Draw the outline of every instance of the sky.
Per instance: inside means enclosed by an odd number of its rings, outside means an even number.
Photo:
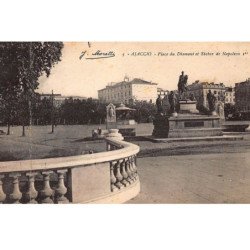
[[[250,77],[250,43],[202,43],[146,42],[66,42],[62,51],[61,61],[52,68],[49,78],[42,76],[39,80],[40,83],[38,93],[51,93],[52,89],[56,93],[64,95],[73,95],[97,98],[98,94],[98,90],[103,88],[109,83],[123,81],[126,74],[130,79],[139,78],[157,83],[159,87],[169,90],[177,89],[178,78],[182,70],[188,75],[188,84],[192,83],[196,80],[212,82],[218,83],[222,82],[227,86],[234,86],[235,83],[243,81]],[[100,53],[106,53],[114,57],[95,59],[85,59],[89,57],[93,58],[106,56]],[[84,56],[80,59],[81,52],[85,52]],[[229,57],[227,53],[236,53]],[[98,51],[99,55],[93,55]]]

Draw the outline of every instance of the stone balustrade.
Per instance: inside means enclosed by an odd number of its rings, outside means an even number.
[[[68,157],[63,157],[46,159],[0,162],[0,203],[20,203],[24,204],[29,203],[33,204],[40,203],[48,204],[83,203],[122,203],[136,196],[140,190],[140,184],[137,171],[136,162],[136,154],[140,151],[138,146],[121,140],[116,138],[106,138],[107,147],[107,151],[93,154]]]

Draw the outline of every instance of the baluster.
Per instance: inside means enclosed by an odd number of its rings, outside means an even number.
[[[22,197],[22,193],[20,192],[19,185],[19,177],[22,175],[18,173],[13,173],[8,175],[12,178],[13,178],[13,190],[11,194],[9,196],[11,203],[21,203],[19,202]]]
[[[121,176],[120,167],[120,161],[116,161],[118,162],[115,164],[115,173],[116,181],[115,186],[119,188],[120,189],[122,189],[124,186],[121,182],[123,178],[122,174]]]
[[[128,178],[127,179],[130,184],[132,184],[134,182],[131,169],[130,166],[131,165],[130,162],[129,157],[125,162],[126,169],[128,174]]]
[[[115,186],[116,181],[117,181],[115,176],[114,174],[114,170],[115,162],[110,162],[110,173],[111,187],[111,191],[113,192],[117,190],[119,189]]]
[[[127,180],[128,176],[128,172],[127,174],[125,166],[125,161],[124,159],[121,163],[121,175],[123,176],[123,180],[120,182],[126,187],[130,184]]]
[[[6,197],[6,194],[4,193],[2,185],[3,185],[2,179],[6,176],[4,175],[0,175],[0,204],[1,204],[5,201]]]
[[[134,156],[132,156],[131,159],[131,167],[133,170],[133,178],[135,182],[137,178],[136,168],[134,160]]]
[[[56,203],[61,204],[69,203],[69,201],[65,196],[65,195],[67,192],[67,188],[65,187],[64,178],[64,174],[69,170],[65,169],[63,170],[57,170],[58,176],[58,186],[56,190]]]
[[[106,146],[107,145],[106,149],[107,147],[107,151],[111,151],[111,147],[110,143],[107,142]]]
[[[136,156],[133,156],[132,159],[132,164],[133,166],[135,179],[138,179],[137,168],[135,160],[136,162]]]
[[[130,157],[129,159],[131,174],[132,180],[135,181],[136,179],[135,174],[135,170],[133,164],[133,157]]]
[[[54,172],[50,171],[44,171],[43,173],[42,171],[43,179],[43,188],[40,192],[41,199],[41,203],[53,203],[53,200],[51,198],[54,193],[55,192],[51,189],[50,184],[50,174]]]
[[[38,174],[36,173],[26,173],[26,175],[28,178],[28,190],[24,195],[24,199],[27,203],[32,204],[37,204],[37,203],[36,199],[38,195],[38,191],[35,188],[34,181],[35,183],[35,176]]]

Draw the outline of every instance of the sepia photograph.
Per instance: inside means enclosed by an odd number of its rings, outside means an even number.
[[[13,0],[1,2],[0,77],[0,219],[1,249],[43,250],[47,248],[56,249],[129,249],[195,249],[248,249],[250,190],[250,47],[248,23],[249,10],[247,2],[243,0],[226,2],[213,0],[137,1],[132,0],[52,1]]]
[[[97,42],[93,41],[77,42],[19,42],[0,42],[0,203],[5,204],[123,204],[235,204],[250,203],[250,69],[250,42]]]

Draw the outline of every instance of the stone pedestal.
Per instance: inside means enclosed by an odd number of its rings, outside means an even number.
[[[186,100],[182,100],[180,101],[179,102],[180,108],[179,113],[182,114],[188,114],[186,113],[193,114],[198,114],[199,112],[196,108],[197,101],[196,103],[196,101]]]
[[[120,134],[118,129],[109,129],[107,135],[106,133],[106,138],[109,138],[118,140],[122,140],[125,138],[121,135],[123,134]]]
[[[154,129],[152,134],[154,137],[161,138],[168,138],[169,130],[169,121],[167,116],[162,114],[157,114],[153,122],[154,126]]]
[[[173,117],[177,117],[179,115],[177,114],[179,113],[175,112],[170,115]]]
[[[220,124],[220,117],[214,113],[210,115],[204,115],[200,114],[196,107],[197,102],[189,100],[179,100],[180,109],[177,117],[169,117],[169,138],[176,138],[197,137],[222,136],[222,130]]]
[[[219,136],[223,135],[222,134],[222,129],[220,125],[220,117],[218,116],[213,116],[189,114],[178,114],[178,116],[176,117],[170,117],[169,120],[169,138],[176,138],[197,137]]]
[[[163,114],[157,114],[154,121],[154,125],[153,136],[157,138],[178,138],[199,137],[222,136],[222,129],[220,123],[220,118],[217,114],[208,115],[204,115],[200,114],[196,108],[196,101],[186,100],[182,100],[179,102],[180,106],[180,112],[176,115],[172,114],[171,117],[164,116]]]

